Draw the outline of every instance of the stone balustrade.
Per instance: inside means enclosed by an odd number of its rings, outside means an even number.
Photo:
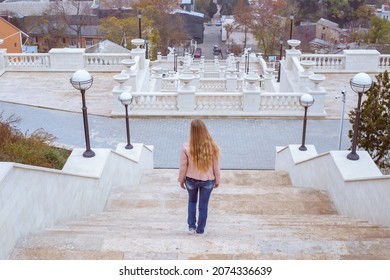
[[[195,92],[194,87],[192,89],[184,92],[180,91],[176,93],[170,92],[156,92],[140,93],[136,92],[132,93],[133,100],[129,108],[129,115],[163,115],[167,116],[188,115],[200,115],[237,116],[280,116],[301,117],[303,113],[303,108],[299,102],[299,97],[304,93],[277,93],[250,91],[246,90],[243,92]],[[316,100],[316,107],[313,106],[309,111],[309,115],[314,116],[322,117],[326,115],[324,110],[322,96],[326,93],[322,92],[314,93],[310,92]],[[188,102],[193,103],[195,106],[186,106]],[[120,115],[121,111],[116,113]]]
[[[381,55],[379,59],[379,69],[383,70],[381,71],[388,70],[390,69],[390,55]]]
[[[222,112],[229,113],[235,113],[242,112],[244,108],[243,107],[243,93],[227,93],[222,95],[217,93],[197,93],[195,96],[195,111],[201,112],[208,111],[208,113],[214,113],[218,112],[218,114]]]
[[[89,69],[90,70],[96,70],[102,68],[106,68],[104,69],[109,70],[114,67],[113,71],[114,70],[118,68],[118,65],[122,70],[123,68],[123,64],[122,62],[123,60],[131,58],[130,54],[113,54],[91,53],[85,53],[84,56],[84,62],[85,68]]]
[[[343,70],[345,67],[345,55],[341,54],[326,54],[328,55],[320,54],[302,54],[300,58],[300,61],[312,61],[316,63],[311,67],[314,71],[329,70]]]
[[[202,78],[204,79],[200,79],[198,90],[199,88],[199,91],[226,91],[227,87],[226,86],[226,79],[222,78],[217,79],[213,78]]]
[[[81,65],[94,71],[109,71],[122,66],[121,60],[131,57],[131,54],[88,53],[85,53],[85,49],[62,48],[64,49],[53,49],[48,53],[7,53],[0,50],[0,68],[13,71],[33,71],[37,68],[52,71],[58,69],[53,69],[53,65],[59,64],[65,69],[69,69],[68,64],[75,65],[69,57],[76,53],[82,53],[76,58],[83,60],[76,63],[77,65]],[[298,54],[299,60],[305,60],[314,61],[315,65],[311,69],[317,72],[329,72],[340,71],[357,72],[361,71],[360,67],[363,63],[366,68],[369,61],[369,69],[365,72],[378,72],[390,69],[390,55],[383,55],[374,50],[345,50],[340,54]],[[268,68],[262,56],[258,56],[258,58],[251,61],[251,64],[255,63],[259,64],[263,72]],[[198,61],[194,60],[191,64],[200,66],[200,64],[209,65],[216,62],[213,60],[208,60]],[[160,56],[158,62],[162,64],[172,65],[172,62],[168,61],[167,57]],[[218,66],[228,67],[230,62],[227,60],[218,60]],[[60,60],[61,63],[57,63],[52,60]],[[184,57],[177,57],[180,59],[184,61]],[[219,72],[214,72],[216,78]],[[214,76],[208,76],[208,78],[214,78]],[[211,68],[215,70],[215,66]],[[78,69],[71,69],[73,71]]]
[[[178,106],[177,93],[164,93],[154,92],[152,93],[133,93],[132,96],[133,97],[132,102],[129,107],[130,110],[134,112],[137,111],[164,111],[162,112],[169,111],[178,111]]]
[[[286,50],[286,58],[281,61],[281,75],[280,82],[276,83],[274,67],[266,63],[262,56],[252,54],[249,59],[250,67],[250,72],[262,77],[255,81],[249,81],[244,73],[242,60],[230,56],[224,60],[206,60],[202,57],[199,61],[189,56],[181,57],[182,65],[178,66],[178,73],[173,71],[173,62],[160,55],[157,61],[150,62],[144,59],[144,50],[138,48],[127,54],[85,53],[85,49],[52,49],[48,54],[7,54],[4,49],[0,49],[0,72],[13,71],[73,71],[83,68],[94,72],[101,71],[117,73],[128,68],[129,80],[123,84],[127,90],[131,89],[135,99],[130,111],[148,115],[148,111],[153,112],[161,111],[174,112],[179,111],[183,114],[195,114],[202,111],[222,111],[229,115],[228,111],[239,114],[262,115],[301,115],[303,109],[297,104],[298,96],[304,93],[316,94],[316,102],[314,107],[309,111],[309,115],[325,116],[324,107],[324,97],[327,90],[318,86],[319,81],[313,81],[309,76],[315,73],[351,73],[364,71],[373,74],[390,68],[390,55],[380,55],[376,50],[345,50],[340,54],[303,54],[297,49]],[[184,73],[193,75],[193,79],[187,83],[191,86],[183,92],[180,86],[179,76]],[[114,103],[118,103],[117,96],[124,90],[117,88],[112,90]],[[125,65],[124,60],[133,60],[135,65]],[[119,112],[118,108],[114,106],[113,112]]]
[[[49,54],[43,54],[37,53],[33,54],[27,53],[15,54],[11,54],[5,53],[4,56],[5,68],[29,68],[34,69],[38,68],[40,69],[45,68],[50,69],[50,58]]]
[[[75,71],[81,68],[93,71],[119,71],[124,68],[121,60],[131,58],[131,54],[92,53],[85,53],[85,49],[63,48],[65,49],[53,49],[48,53],[8,53],[0,51],[0,69],[2,68],[6,71]]]

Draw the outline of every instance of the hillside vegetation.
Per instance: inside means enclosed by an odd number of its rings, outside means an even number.
[[[70,154],[70,150],[55,147],[53,144],[56,139],[57,138],[41,129],[36,130],[31,135],[24,134],[16,127],[21,120],[18,116],[12,115],[4,120],[3,113],[0,111],[0,162],[12,162],[43,167],[58,169],[62,169],[66,161]]]

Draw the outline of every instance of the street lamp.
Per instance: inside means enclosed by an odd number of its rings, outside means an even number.
[[[139,10],[137,14],[138,20],[139,34],[139,39],[143,38],[141,36],[141,24],[142,12]]]
[[[358,160],[359,156],[356,152],[358,132],[358,128],[360,123],[361,107],[361,101],[363,93],[367,92],[371,87],[372,83],[372,81],[369,75],[365,73],[358,73],[351,79],[350,84],[352,90],[358,94],[358,104],[356,110],[355,108],[356,113],[354,126],[354,130],[352,146],[352,151],[346,156],[350,160]]]
[[[342,101],[342,111],[340,119],[339,139],[338,144],[338,149],[341,150],[342,135],[343,129],[345,109],[346,97],[346,89],[344,89],[341,91],[342,97],[341,95]],[[338,98],[337,96],[336,98]]]
[[[248,53],[245,53],[245,69],[244,71],[247,75],[249,72],[249,57]]]
[[[279,62],[278,77],[277,82],[280,82],[281,68],[282,53],[283,49],[282,50],[283,46],[283,39],[284,38],[280,37],[280,51]]]
[[[129,106],[132,102],[132,96],[129,92],[123,91],[119,97],[120,102],[125,106],[126,120],[127,141],[127,145],[124,147],[127,149],[132,149],[133,147],[133,146],[130,142],[130,130],[129,126],[128,109],[128,104]]]
[[[146,36],[144,42],[145,40],[145,50],[146,48],[145,53],[145,58],[148,59],[149,57],[148,52],[149,40],[148,36]]]
[[[300,105],[304,107],[304,118],[303,125],[302,140],[302,144],[299,148],[299,150],[304,151],[308,150],[307,149],[307,147],[305,145],[306,129],[307,117],[307,113],[308,107],[312,106],[314,102],[314,98],[309,94],[304,94],[299,98]]]
[[[292,38],[292,34],[293,24],[294,16],[291,12],[290,17],[290,41]]]
[[[177,55],[176,50],[175,47],[173,53],[174,51],[174,71],[177,72],[178,57],[178,53]]]
[[[93,82],[93,78],[89,73],[88,71],[82,69],[77,71],[76,71],[70,79],[71,84],[72,84],[75,89],[80,90],[82,98],[82,107],[84,127],[85,140],[86,144],[86,150],[83,154],[84,157],[89,158],[94,157],[95,153],[91,150],[90,145],[88,122],[87,110],[85,98],[85,92],[91,87]]]

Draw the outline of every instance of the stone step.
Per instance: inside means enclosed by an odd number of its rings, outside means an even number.
[[[227,213],[241,213],[280,214],[292,213],[299,214],[331,214],[336,212],[326,193],[318,190],[304,188],[264,187],[252,187],[242,186],[240,187],[221,187],[214,190],[210,202],[210,209],[214,208],[223,210]],[[158,196],[156,196],[157,190],[153,190],[147,185],[140,191],[130,188],[121,188],[114,190],[106,205],[105,211],[131,211],[135,208],[160,209],[166,208],[185,209],[187,202],[187,192],[177,187],[162,192],[162,187],[158,192]]]
[[[268,171],[223,171],[224,182],[220,188],[213,190],[210,204],[206,235],[186,235],[187,203],[187,192],[179,187],[177,181],[177,170],[154,170],[145,172],[140,185],[129,187],[118,187],[113,190],[106,205],[104,212],[94,214],[77,221],[71,221],[22,238],[18,242],[10,258],[15,259],[390,259],[390,229],[370,224],[364,221],[357,221],[338,215],[326,193],[315,189],[294,188],[285,173]]]
[[[284,186],[291,187],[291,182],[289,177],[287,173],[282,171],[264,170],[221,170],[221,185],[229,184],[230,185],[243,185],[248,186],[252,185],[273,186]],[[179,170],[177,169],[155,169],[151,170],[145,171],[140,185],[157,184],[163,185],[173,183],[175,186],[179,184],[177,182]]]
[[[189,236],[180,231],[169,231],[160,230],[155,233],[147,232],[143,235],[126,235],[112,234],[108,236],[96,235],[87,233],[74,235],[67,232],[54,235],[36,235],[20,242],[12,255],[12,259],[34,259],[33,255],[45,252],[43,259],[57,258],[59,252],[65,253],[72,258],[78,259],[78,252],[97,252],[104,259],[103,254],[111,253],[107,256],[113,256],[126,259],[149,259],[153,255],[160,260],[161,254],[173,255],[180,259],[213,259],[217,256],[223,255],[233,259],[243,255],[252,255],[259,259],[326,259],[331,258],[335,259],[352,258],[377,259],[390,259],[390,253],[388,249],[390,245],[390,239],[361,238],[354,240],[347,235],[343,238],[335,239],[317,237],[309,238],[305,235],[299,237],[291,238],[276,233],[272,234],[251,234],[243,232],[239,232],[234,236],[208,233],[206,236]]]
[[[252,237],[270,239],[280,239],[327,240],[370,240],[385,238],[390,238],[390,231],[379,227],[355,223],[311,224],[307,222],[305,223],[283,223],[279,222],[271,223],[253,223],[253,221],[244,221],[226,222],[210,219],[208,229],[209,238],[228,238],[238,233],[241,237]],[[173,236],[177,234],[184,234],[186,226],[185,219],[167,222],[159,221],[143,221],[139,219],[137,220],[122,220],[122,224],[114,223],[114,224],[109,221],[92,221],[84,223],[78,223],[60,226],[48,230],[39,235],[47,237],[53,235],[71,234],[77,236],[88,234],[92,236],[102,236],[106,237],[111,236],[142,236],[147,233],[149,238],[162,238],[165,236]]]

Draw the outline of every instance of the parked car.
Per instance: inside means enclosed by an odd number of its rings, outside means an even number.
[[[196,48],[195,52],[194,53],[194,58],[200,58],[202,55],[202,49],[200,48]]]
[[[214,45],[213,50],[213,54],[216,55],[220,55],[221,53],[221,49],[218,47],[220,46]]]

